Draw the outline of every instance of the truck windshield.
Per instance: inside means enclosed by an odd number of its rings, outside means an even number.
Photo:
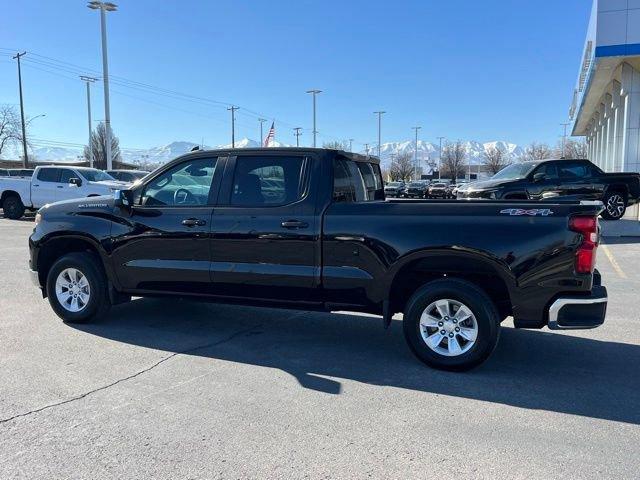
[[[80,172],[83,177],[87,180],[91,182],[106,181],[114,181],[115,179],[110,175],[105,172],[95,169],[84,169],[80,171]]]
[[[494,179],[511,180],[525,178],[537,165],[537,163],[517,163],[506,167],[490,178]]]

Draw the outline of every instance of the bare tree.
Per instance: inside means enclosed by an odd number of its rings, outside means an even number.
[[[91,140],[94,158],[94,168],[107,169],[106,152],[106,127],[104,123],[100,122],[91,134]],[[111,132],[111,153],[113,161],[121,161],[121,156],[118,138]],[[85,146],[83,154],[84,158],[89,162],[89,150],[88,146]]]
[[[577,140],[569,138],[564,143],[564,152],[562,147],[564,142],[560,141],[556,147],[555,155],[560,158],[573,159],[587,159],[588,151],[587,145],[585,140]]]
[[[531,160],[541,160],[550,158],[553,156],[553,152],[549,145],[543,143],[539,143],[533,142],[528,146],[526,148],[522,159],[526,161]]]
[[[449,143],[447,142],[443,148],[442,155],[442,161],[441,166],[443,175],[451,178],[455,181],[459,178],[464,177],[465,167],[465,159],[467,155],[466,148],[462,141],[459,140],[454,143]]]
[[[349,147],[349,142],[345,140],[341,141],[336,141],[324,142],[323,144],[323,148],[329,149],[340,150],[348,151]]]
[[[389,173],[391,180],[396,181],[404,181],[410,179],[414,171],[414,167],[413,158],[410,152],[405,152],[400,154],[391,162],[389,169]]]
[[[508,156],[500,149],[495,146],[491,146],[486,149],[483,155],[482,163],[486,168],[489,173],[493,174],[497,173],[505,167],[509,165],[511,162]]]
[[[7,147],[22,140],[21,127],[21,121],[16,109],[11,105],[0,105],[0,157],[2,156],[3,150]]]

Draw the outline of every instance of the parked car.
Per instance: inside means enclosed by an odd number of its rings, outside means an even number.
[[[403,196],[407,198],[426,198],[427,192],[428,192],[429,182],[428,180],[417,180],[409,183],[405,188]]]
[[[465,180],[460,180],[453,184],[450,184],[447,192],[448,198],[456,198],[458,190],[465,185],[467,185],[469,182]]]
[[[600,200],[606,205],[602,215],[604,219],[618,220],[623,216],[627,207],[638,202],[640,195],[640,173],[605,173],[599,168],[587,160],[557,160],[553,159],[516,163],[505,168],[486,181],[475,182],[458,191],[457,199],[475,199],[479,198],[515,200],[520,199],[542,200],[557,198],[593,200]]]
[[[35,210],[46,204],[69,199],[110,194],[116,189],[126,188],[129,184],[115,181],[111,176],[100,170],[82,167],[48,166],[38,166],[31,178],[0,178],[0,205],[4,212],[4,216],[11,219],[18,219],[22,217],[26,210]]]
[[[143,178],[151,172],[139,170],[106,170],[106,174],[107,173],[112,176],[116,180],[125,182],[132,183]]]
[[[384,187],[384,192],[385,196],[390,197],[401,197],[403,193],[406,186],[404,182],[400,181],[388,182]]]
[[[428,198],[448,198],[448,194],[449,182],[438,181],[434,183],[431,183],[428,189]]]
[[[115,191],[112,196],[53,203],[39,210],[29,243],[31,275],[57,315],[67,322],[88,322],[106,313],[112,304],[126,302],[133,296],[189,297],[218,302],[323,311],[347,310],[379,314],[387,327],[395,313],[403,312],[403,332],[410,347],[419,359],[435,368],[466,370],[484,361],[496,347],[501,322],[511,315],[517,328],[590,328],[603,324],[608,296],[594,265],[598,241],[597,216],[602,207],[597,202],[527,202],[456,201],[428,202],[385,201],[380,166],[375,158],[335,150],[271,148],[193,152],[173,160],[127,190]]]

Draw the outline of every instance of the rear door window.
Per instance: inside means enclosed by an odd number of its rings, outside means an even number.
[[[345,159],[335,159],[333,164],[334,176],[334,183],[333,200],[336,202],[363,202],[384,199],[383,185],[379,167],[377,164],[362,162],[357,162]]]
[[[279,206],[289,204],[301,199],[305,190],[304,167],[305,161],[304,157],[298,156],[237,156],[231,195],[231,205],[240,206]]]
[[[581,179],[586,177],[590,177],[590,169],[587,169],[587,164],[575,162],[567,161],[565,162],[558,163],[558,166],[560,178],[568,180],[576,180]]]
[[[43,182],[58,182],[60,175],[60,169],[56,168],[44,168],[39,171],[37,179]]]

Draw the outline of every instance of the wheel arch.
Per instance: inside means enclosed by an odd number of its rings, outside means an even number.
[[[9,197],[14,196],[18,197],[22,202],[22,198],[18,191],[12,190],[4,190],[0,196],[0,206],[4,204],[4,201]]]
[[[89,237],[81,235],[60,235],[48,238],[39,245],[37,255],[36,262],[39,280],[41,285],[46,285],[46,280],[49,272],[55,261],[67,253],[82,252],[92,253],[106,273],[109,269],[106,261],[106,254],[98,242]]]
[[[418,251],[406,256],[396,264],[390,272],[387,287],[388,302],[391,313],[402,312],[412,294],[423,285],[430,281],[442,278],[458,278],[469,281],[487,293],[494,302],[503,318],[511,314],[512,310],[511,300],[516,283],[513,274],[503,262],[487,253],[470,250],[456,250],[451,248]]]

